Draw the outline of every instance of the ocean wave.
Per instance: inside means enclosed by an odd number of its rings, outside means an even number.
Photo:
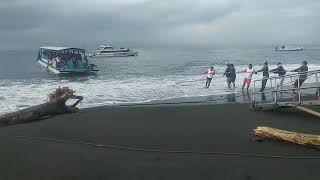
[[[147,76],[134,76],[126,77],[121,79],[117,78],[105,78],[102,76],[98,78],[94,78],[83,81],[79,81],[64,79],[57,79],[51,80],[45,79],[11,80],[5,79],[0,81],[0,89],[1,93],[0,100],[0,114],[2,114],[25,108],[34,105],[46,102],[47,94],[59,86],[67,86],[75,90],[78,95],[84,96],[84,101],[80,104],[80,108],[127,103],[137,103],[185,97],[195,97],[228,94],[237,92],[235,91],[227,91],[226,80],[222,75],[225,68],[224,66],[216,66],[217,74],[212,81],[209,89],[204,88],[205,84],[206,78],[202,71],[207,67],[198,67],[198,73],[179,75],[181,74],[151,77]],[[242,80],[245,74],[239,73],[237,76],[236,85],[239,89],[242,84]],[[300,66],[299,64],[284,65],[287,71]],[[311,71],[317,69],[320,65],[313,64],[308,65]],[[252,78],[259,79],[263,75],[259,74]],[[238,71],[246,66],[241,67],[236,67]],[[270,65],[270,69],[276,67]],[[270,82],[266,85],[270,87]],[[260,67],[254,67],[259,69]]]

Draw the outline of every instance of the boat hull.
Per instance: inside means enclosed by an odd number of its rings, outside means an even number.
[[[138,56],[138,52],[118,52],[114,53],[104,53],[94,54],[88,55],[92,58],[107,57],[127,57],[134,56]]]
[[[41,60],[37,60],[37,63],[43,68],[54,74],[87,74],[94,73],[98,71],[100,71],[95,69],[89,70],[76,70],[78,69],[70,70],[59,70],[52,66]]]
[[[303,51],[304,50],[303,47],[293,47],[289,48],[285,47],[287,48],[276,47],[275,50],[278,51]]]
[[[276,50],[277,51],[303,51],[303,48],[299,49],[290,49],[280,50],[282,49],[278,50],[280,49]]]

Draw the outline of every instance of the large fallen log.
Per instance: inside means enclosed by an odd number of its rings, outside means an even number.
[[[11,124],[24,123],[39,120],[42,118],[59,114],[76,112],[78,110],[76,107],[83,99],[83,97],[74,95],[75,91],[66,87],[60,88],[61,87],[58,88],[48,95],[49,101],[49,102],[35,106],[30,107],[19,111],[6,114],[0,117],[0,122],[5,123],[11,125]],[[68,99],[77,99],[77,101],[73,104],[69,106],[65,104]]]
[[[253,129],[253,134],[261,138],[269,139],[291,143],[307,146],[315,148],[320,149],[320,137],[319,135],[315,135],[299,133],[295,132],[282,130],[268,127],[258,127],[255,129]]]

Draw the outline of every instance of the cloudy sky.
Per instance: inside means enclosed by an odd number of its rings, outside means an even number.
[[[182,46],[186,45],[197,46],[228,46],[251,45],[270,45],[279,43],[296,44],[320,44],[319,36],[320,24],[320,0],[270,0],[266,1],[258,0],[76,0],[0,0],[0,49],[21,48],[32,48],[48,44],[52,45],[93,46],[105,42],[109,42],[120,45],[149,46],[166,45]]]

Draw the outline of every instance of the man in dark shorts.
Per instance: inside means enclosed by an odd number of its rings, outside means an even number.
[[[231,88],[230,83],[231,85],[231,75],[230,77],[231,73],[231,68],[229,63],[227,63],[227,67],[223,75],[224,76],[226,76],[227,80],[227,85],[229,89]]]
[[[233,86],[233,89],[235,89],[235,83],[236,75],[236,71],[233,64],[230,64],[230,84],[234,85]]]
[[[307,79],[307,74],[308,70],[307,61],[303,61],[300,67],[291,71],[292,72],[299,72],[299,78],[295,81],[294,86],[296,88],[302,86],[303,82]]]
[[[263,74],[262,84],[261,87],[260,92],[263,92],[266,86],[268,78],[269,78],[269,71],[268,62],[266,61],[264,61],[264,65],[263,65],[262,69],[261,69],[256,72],[262,72]]]

